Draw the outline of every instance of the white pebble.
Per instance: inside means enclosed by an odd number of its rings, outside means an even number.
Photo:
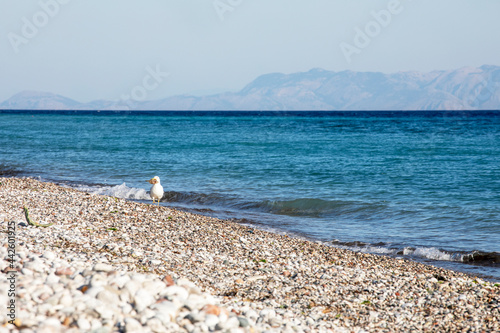
[[[45,269],[45,267],[43,263],[40,259],[36,258],[33,259],[33,260],[25,264],[25,268],[28,268],[35,272],[43,272]]]
[[[144,309],[155,302],[155,299],[151,293],[146,290],[142,288],[138,290],[134,296],[134,302],[136,311],[139,312],[143,311]]]
[[[109,305],[115,305],[120,303],[120,300],[118,295],[109,290],[105,289],[103,290],[97,294],[96,298]]]
[[[80,317],[76,322],[78,327],[81,331],[86,331],[90,330],[91,326],[90,322],[85,318],[84,317]]]
[[[157,295],[163,290],[166,288],[166,284],[161,281],[157,280],[147,280],[142,283],[143,288],[149,292],[155,295]]]
[[[51,285],[51,284],[55,284],[59,282],[60,278],[53,273],[50,273],[47,277],[45,281],[45,283]]]
[[[160,296],[166,296],[175,297],[180,300],[179,301],[183,302],[187,299],[189,295],[188,291],[184,288],[176,285],[174,285],[164,289],[164,290],[160,292]]]
[[[50,261],[53,261],[54,260],[56,256],[53,252],[47,251],[42,255],[42,258],[44,258]]]
[[[207,314],[205,318],[205,323],[209,328],[213,330],[214,327],[219,323],[219,319],[218,316],[210,314]]]
[[[156,315],[165,325],[165,322],[169,322],[171,321],[176,317],[178,309],[176,305],[172,302],[168,301],[162,301],[164,302],[157,303],[151,306],[151,308],[157,311],[157,315]]]
[[[167,330],[163,325],[161,320],[155,317],[149,319],[146,324],[151,330],[152,332],[159,333],[167,332]]]
[[[129,281],[125,283],[124,288],[130,295],[134,296],[141,286],[141,283],[137,281],[133,280],[129,280]]]
[[[59,300],[59,304],[64,305],[62,306],[68,307],[72,305],[73,303],[73,299],[69,291],[65,290]]]
[[[143,330],[143,328],[139,321],[138,321],[135,319],[130,317],[126,317],[128,318],[125,318],[125,331],[128,332],[142,332]]]
[[[109,305],[100,305],[95,308],[95,311],[99,314],[101,319],[112,319],[114,314],[112,310],[110,309]]]
[[[97,272],[108,272],[113,271],[113,266],[112,266],[108,264],[102,263],[98,263],[94,265],[93,270]]]

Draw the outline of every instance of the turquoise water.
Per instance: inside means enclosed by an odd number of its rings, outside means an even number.
[[[104,193],[141,201],[149,200],[147,179],[159,175],[166,192],[162,204],[201,212],[205,214],[234,219],[278,232],[284,232],[355,250],[401,256],[500,279],[500,112],[424,113],[420,112],[390,113],[363,112],[353,113],[104,113],[27,113],[0,113],[0,173],[34,176],[97,193]]]

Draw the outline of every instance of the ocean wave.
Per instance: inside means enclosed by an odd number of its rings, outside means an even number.
[[[463,262],[463,254],[455,252],[456,253],[446,251],[433,247],[420,247],[416,248],[406,247],[403,251],[403,255],[408,256],[418,257],[427,259],[443,261],[452,261]]]
[[[357,241],[351,242],[341,242],[337,240],[328,242],[335,247],[346,249],[357,252],[377,254],[393,256],[401,256],[416,259],[439,261],[458,262],[470,265],[496,267],[500,267],[500,253],[496,252],[470,251],[471,252],[461,251],[450,251],[441,249],[434,247],[406,247],[402,248],[398,247],[391,247],[390,244],[382,243],[371,244]]]
[[[14,177],[22,173],[23,172],[15,167],[1,163],[0,164],[0,177]]]
[[[494,252],[473,251],[469,252],[459,251],[453,252],[433,247],[420,247],[414,248],[408,247],[404,249],[404,255],[434,260],[459,262],[472,265],[500,267],[500,253]]]
[[[382,211],[387,207],[383,204],[355,201],[327,200],[312,198],[297,198],[299,199],[276,201],[264,201],[255,206],[270,213],[274,214],[292,216],[317,217],[323,217],[347,215],[371,215],[376,214]]]
[[[370,244],[368,243],[356,241],[352,242],[343,242],[336,240],[329,243],[338,248],[346,249],[357,252],[377,254],[388,255],[395,255],[400,254],[401,251],[399,249],[390,247],[385,243]]]
[[[111,186],[89,185],[81,185],[75,186],[76,189],[93,194],[113,196],[118,198],[140,200],[149,200],[151,199],[148,192],[145,190],[140,188],[128,187],[125,182],[120,185]]]
[[[247,211],[249,210],[264,213],[297,217],[330,217],[352,215],[359,217],[362,216],[370,216],[378,213],[384,210],[386,206],[382,204],[360,202],[354,201],[327,200],[312,198],[301,198],[289,200],[271,200],[253,201],[247,200],[234,196],[230,196],[213,193],[181,192],[167,191],[161,201],[166,202],[205,206],[220,207]]]

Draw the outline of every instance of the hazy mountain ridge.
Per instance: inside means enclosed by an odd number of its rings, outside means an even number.
[[[446,71],[434,71],[426,73],[412,71],[387,74],[376,72],[356,72],[350,71],[334,72],[321,69],[313,69],[309,71],[289,74],[273,73],[260,76],[236,93],[223,93],[207,96],[180,95],[157,100],[126,103],[102,100],[98,100],[87,103],[81,103],[57,94],[27,91],[17,94],[0,104],[1,109],[48,109],[61,110],[65,109],[108,110],[126,109],[143,110],[453,110],[500,109],[500,66],[485,65],[478,68],[468,67]]]

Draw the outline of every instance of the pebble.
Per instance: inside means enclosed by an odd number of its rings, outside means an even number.
[[[18,319],[15,324],[25,332],[91,331],[98,332],[291,332],[377,332],[444,331],[493,332],[500,331],[500,285],[464,274],[409,261],[343,250],[312,242],[251,228],[232,222],[189,213],[161,206],[157,207],[110,197],[89,194],[28,178],[0,178],[0,209],[3,221],[14,221],[16,225],[16,257],[18,296],[16,303]],[[7,222],[0,225],[0,269],[7,268]],[[23,205],[29,207],[31,219],[55,224],[47,228],[28,226],[24,219]],[[16,326],[7,323],[6,313],[0,311],[0,333],[15,330]],[[9,298],[5,293],[0,293],[0,303],[7,304]],[[7,280],[0,280],[0,290],[8,290]]]
[[[113,271],[113,266],[109,265],[110,264],[100,263],[96,263],[93,268],[94,271],[99,272],[109,272]]]

